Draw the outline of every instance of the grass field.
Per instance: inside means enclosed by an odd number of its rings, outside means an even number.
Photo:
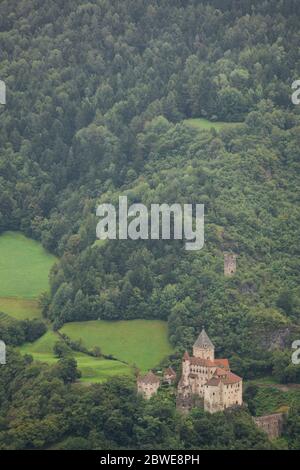
[[[117,375],[132,374],[132,365],[136,365],[142,371],[146,371],[153,367],[158,365],[163,358],[172,353],[172,349],[168,341],[166,322],[155,320],[132,320],[115,322],[101,321],[74,322],[64,325],[60,332],[67,334],[72,339],[82,339],[84,345],[89,349],[99,346],[103,354],[114,356],[118,361],[96,358],[80,353],[73,353],[82,374],[81,382],[101,382],[110,377]],[[35,360],[52,364],[56,363],[58,359],[54,356],[53,351],[54,344],[59,340],[59,336],[54,332],[49,330],[46,334],[33,343],[27,343],[18,348],[22,354],[31,354]],[[119,361],[126,361],[127,365]]]
[[[0,296],[5,298],[10,297],[25,299],[34,299],[38,297],[41,292],[48,290],[49,286],[48,276],[50,269],[57,258],[45,251],[41,244],[24,236],[23,234],[15,232],[5,232],[0,238]]]
[[[41,317],[41,313],[37,301],[35,300],[22,299],[13,297],[0,297],[0,312],[4,312],[14,318],[18,320],[30,319],[39,318]]]
[[[126,361],[130,366],[134,364],[143,371],[147,370],[158,365],[161,360],[172,353],[172,348],[168,340],[167,327],[167,323],[159,320],[139,320],[117,321],[113,322],[98,320],[99,321],[76,322],[65,324],[61,331],[68,335],[72,339],[77,340],[81,338],[85,346],[89,348],[96,346],[100,347],[102,353],[106,355],[110,354],[119,360]]]
[[[43,357],[46,362],[53,362],[58,359],[56,359],[53,354],[53,346],[59,339],[58,335],[53,332],[49,330],[41,337],[33,343],[26,343],[22,345],[19,349],[22,353],[26,354],[30,354],[36,358],[40,358],[37,360],[42,360]]]
[[[78,365],[78,369],[82,372],[81,382],[103,382],[108,378],[117,375],[130,375],[133,371],[127,366],[117,361],[113,361],[100,358],[96,358],[80,353],[73,353]],[[49,364],[55,364],[59,359],[53,355],[53,346],[60,338],[52,331],[48,331],[46,334],[33,343],[27,343],[21,346],[18,350],[23,354],[29,354],[33,356],[34,360],[48,363]]]
[[[90,349],[95,346],[99,346],[103,354],[113,356],[120,361],[115,361],[92,357],[81,353],[74,354],[82,374],[82,381],[91,382],[100,382],[114,375],[127,374],[132,374],[132,365],[136,364],[143,372],[157,365],[163,358],[172,353],[172,349],[168,341],[166,321],[133,320],[116,322],[98,321],[80,322],[67,324],[62,329],[70,338],[75,339],[81,338],[85,346]],[[20,320],[38,318],[40,314],[37,298],[41,292],[48,290],[49,286],[48,277],[50,269],[56,259],[44,250],[40,243],[29,239],[20,233],[12,232],[7,232],[0,236],[0,313],[2,324],[6,324],[12,319]],[[33,359],[52,364],[58,361],[53,352],[53,346],[59,338],[54,332],[49,330],[46,334],[33,343],[27,343],[19,348],[21,353],[33,355]]]
[[[11,325],[13,322],[14,324],[14,319],[10,316],[5,313],[1,312],[1,309],[0,311],[0,328],[3,327],[5,327]]]
[[[196,129],[201,130],[209,130],[213,128],[218,131],[224,129],[229,128],[236,127],[242,124],[243,123],[231,122],[222,122],[218,121],[214,122],[203,118],[192,118],[184,120],[184,123]]]

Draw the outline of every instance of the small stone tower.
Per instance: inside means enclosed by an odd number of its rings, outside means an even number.
[[[156,394],[158,389],[160,385],[160,379],[151,371],[149,371],[146,375],[137,377],[137,390],[145,399],[149,399],[154,395]]]
[[[203,328],[196,341],[193,346],[193,355],[194,357],[214,361],[214,346]]]
[[[182,366],[182,383],[185,385],[189,383],[189,379],[188,379],[190,372],[190,358],[188,352],[185,352],[183,357]]]
[[[224,255],[224,275],[227,276],[232,276],[236,271],[236,261],[237,255],[233,253],[225,252]]]

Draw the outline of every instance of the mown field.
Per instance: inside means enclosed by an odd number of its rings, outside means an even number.
[[[119,361],[93,357],[80,353],[73,353],[82,374],[81,382],[100,382],[114,375],[132,374],[134,364],[143,371],[158,365],[163,358],[171,353],[172,349],[168,341],[167,326],[166,322],[146,320],[133,320],[116,322],[98,321],[80,322],[67,324],[61,330],[72,339],[82,339],[84,345],[89,349],[98,346],[104,355],[111,355]],[[11,318],[19,320],[40,318],[41,314],[38,303],[38,296],[49,289],[49,271],[57,259],[45,251],[39,243],[26,237],[22,234],[14,232],[5,232],[0,238],[0,321],[3,325],[8,324]],[[46,334],[33,343],[24,344],[18,349],[24,354],[31,354],[35,360],[55,364],[58,359],[53,353],[53,347],[59,336],[50,329]]]
[[[0,312],[4,312],[14,318],[18,320],[40,318],[41,316],[40,307],[39,309],[38,301],[36,300],[23,299],[15,297],[0,297]]]
[[[9,297],[25,299],[36,299],[43,291],[47,291],[49,287],[49,282],[48,277],[50,269],[57,259],[44,249],[41,244],[24,236],[23,234],[15,232],[7,232],[0,236],[0,298],[5,298]]]
[[[199,130],[209,130],[213,128],[213,129],[218,130],[217,131],[234,127],[241,125],[241,123],[233,122],[210,121],[204,118],[192,118],[184,120],[184,123],[191,127],[192,127]]]
[[[80,381],[83,382],[102,382],[108,378],[117,375],[128,375],[132,373],[130,367],[117,361],[113,361],[101,358],[95,358],[82,353],[74,353],[74,357],[77,361],[78,367],[82,374]],[[48,331],[46,334],[33,343],[29,343],[22,345],[19,349],[22,354],[29,354],[33,356],[34,360],[48,363],[49,364],[57,363],[58,359],[53,353],[53,345],[59,340],[59,336],[52,331]]]
[[[6,232],[0,236],[0,311],[18,320],[39,318],[41,316],[38,302],[38,298],[41,293],[49,289],[49,272],[56,259],[53,255],[49,254],[38,242],[30,239],[18,232]]]
[[[89,349],[98,346],[103,354],[113,356],[116,360],[92,357],[86,354],[74,352],[73,354],[77,362],[82,375],[81,382],[101,382],[109,377],[116,375],[129,375],[133,373],[133,366],[136,366],[143,372],[157,366],[162,359],[173,352],[168,340],[166,322],[154,320],[131,320],[117,322],[99,321],[75,322],[64,325],[60,332],[66,334],[73,340],[82,340],[83,345]],[[22,354],[31,354],[35,360],[52,364],[56,363],[58,359],[53,352],[54,345],[61,338],[54,332],[49,330],[46,334],[33,343],[27,343],[18,348]]]
[[[158,365],[161,360],[172,353],[172,348],[168,340],[167,322],[156,320],[139,320],[117,321],[113,322],[97,320],[99,321],[74,322],[64,325],[61,331],[66,334],[72,339],[77,340],[81,339],[84,345],[89,349],[98,346],[103,354],[113,356],[132,365],[135,364],[140,370],[145,371],[153,367]]]

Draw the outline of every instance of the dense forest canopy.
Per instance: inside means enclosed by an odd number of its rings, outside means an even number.
[[[220,354],[228,356],[235,370],[246,378],[275,373],[283,381],[299,381],[298,367],[290,366],[287,352],[274,352],[274,346],[288,347],[299,332],[300,297],[299,282],[299,166],[300,120],[299,108],[291,103],[291,83],[300,76],[299,37],[300,5],[296,0],[241,1],[237,0],[188,1],[176,0],[93,0],[86,2],[75,0],[1,0],[0,5],[0,79],[6,82],[8,103],[0,108],[0,231],[18,230],[42,242],[43,246],[61,258],[51,273],[51,292],[42,299],[44,316],[56,329],[74,320],[152,318],[169,320],[170,340],[179,353],[191,346],[200,327],[205,325]],[[244,416],[228,416],[213,424],[197,412],[192,423],[177,424],[176,441],[172,433],[175,418],[170,408],[164,424],[160,422],[159,405],[135,405],[129,385],[123,409],[119,403],[106,421],[102,414],[105,407],[94,390],[78,396],[71,390],[66,403],[59,397],[62,387],[68,387],[61,368],[48,371],[28,363],[23,373],[24,385],[16,398],[1,398],[4,405],[2,446],[12,437],[15,446],[38,447],[53,443],[52,437],[44,436],[42,440],[20,438],[18,426],[7,432],[5,411],[23,406],[24,421],[31,420],[21,400],[31,382],[35,388],[41,376],[50,401],[43,410],[43,416],[52,415],[54,428],[60,428],[52,411],[81,406],[99,407],[99,422],[81,423],[81,446],[150,446],[151,436],[168,446],[210,446],[207,442],[199,442],[199,429],[219,426],[228,433],[226,442],[215,443],[215,447],[251,447],[267,445]],[[101,202],[117,203],[119,195],[126,194],[131,203],[205,203],[205,246],[201,251],[188,253],[180,241],[115,241],[96,243],[96,206]],[[191,128],[184,120],[198,117],[237,124],[218,131]],[[238,253],[238,272],[232,279],[223,276],[223,251]],[[39,324],[14,324],[22,338],[43,327]],[[70,418],[58,439],[74,434],[74,424]],[[145,423],[133,426],[130,438],[125,434],[128,419]],[[235,439],[238,426],[245,426],[245,443]],[[120,384],[105,385],[114,398]],[[290,446],[297,446],[294,435],[291,429]],[[40,428],[32,417],[32,432]],[[8,339],[12,332],[5,330]]]

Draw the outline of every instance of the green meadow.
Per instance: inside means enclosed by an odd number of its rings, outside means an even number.
[[[9,297],[25,299],[36,299],[43,291],[47,291],[49,287],[48,275],[51,268],[57,259],[45,250],[39,242],[30,239],[20,233],[14,232],[5,232],[0,238],[0,298],[5,298]]]
[[[3,313],[0,309],[0,328],[2,327],[6,327],[14,323],[14,319],[10,316],[5,313]]]
[[[54,332],[49,330],[41,337],[33,343],[26,343],[22,345],[19,349],[22,353],[27,354],[31,354],[34,358],[38,360],[42,360],[45,362],[54,362],[58,359],[53,355],[53,348],[56,342],[59,341],[59,336]]]
[[[158,365],[163,358],[171,354],[173,350],[168,341],[167,323],[159,320],[133,320],[112,322],[99,320],[68,323],[59,331],[66,334],[73,340],[81,340],[88,349],[98,346],[103,354],[113,356],[116,360],[112,360],[101,358],[95,358],[83,353],[73,353],[82,374],[81,382],[101,382],[112,376],[119,375],[130,375],[134,372],[132,366],[134,365],[144,372]],[[60,338],[55,332],[49,330],[35,342],[22,345],[19,349],[22,354],[31,354],[35,360],[52,364],[56,363],[58,359],[53,353],[53,347]]]
[[[67,334],[72,339],[77,340],[81,339],[84,345],[89,349],[98,346],[103,354],[110,355],[131,365],[135,364],[140,370],[145,371],[158,365],[161,360],[172,353],[172,348],[168,340],[167,322],[156,320],[145,320],[107,321],[97,320],[99,321],[74,322],[65,324],[60,332]]]
[[[74,353],[73,355],[77,362],[78,368],[82,372],[81,382],[102,382],[111,377],[117,375],[128,375],[132,373],[131,369],[126,365],[118,361],[114,361],[101,358],[95,358],[82,353]],[[21,346],[19,349],[22,354],[28,354],[32,355],[34,360],[47,363],[51,365],[56,363],[58,359],[53,353],[53,345],[59,340],[59,336],[52,331],[48,331],[46,334],[33,343],[27,343]]]
[[[37,300],[22,299],[14,297],[0,297],[0,312],[4,312],[14,318],[18,320],[40,318],[41,314],[39,306]]]
[[[64,325],[61,331],[74,340],[82,339],[83,344],[89,349],[98,346],[104,355],[110,355],[119,360],[111,360],[100,358],[96,358],[80,353],[74,353],[79,368],[82,373],[81,381],[92,382],[100,382],[114,375],[132,374],[132,366],[136,365],[141,371],[145,371],[159,364],[162,359],[173,352],[168,340],[167,323],[159,320],[131,320],[114,322],[104,321],[95,321],[75,322]],[[40,243],[30,239],[19,233],[13,232],[7,232],[0,236],[0,320],[2,325],[7,324],[14,319],[20,320],[37,318],[41,317],[37,298],[44,291],[49,290],[49,271],[57,259],[44,250]],[[59,359],[53,355],[53,347],[59,336],[49,329],[43,336],[33,343],[24,344],[18,349],[24,354],[31,354],[35,360],[53,364]]]
[[[209,130],[213,128],[214,129],[218,131],[225,129],[236,127],[241,125],[243,123],[234,122],[210,121],[204,118],[190,118],[190,119],[183,120],[185,124],[198,130]]]

